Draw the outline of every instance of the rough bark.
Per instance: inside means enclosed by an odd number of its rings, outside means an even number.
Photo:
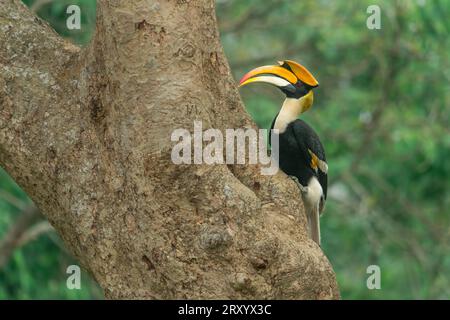
[[[96,34],[89,47],[81,49],[62,39],[43,22],[34,16],[17,0],[2,0],[0,6],[0,163],[28,194],[62,237],[69,249],[92,274],[110,298],[281,298],[294,299],[339,298],[334,272],[322,251],[307,237],[304,210],[296,185],[282,173],[272,176],[262,176],[258,166],[216,165],[174,165],[171,160],[171,132],[177,128],[192,128],[194,119],[203,121],[203,128],[246,128],[255,126],[243,107],[220,43],[212,0],[156,1],[133,0],[98,1]]]

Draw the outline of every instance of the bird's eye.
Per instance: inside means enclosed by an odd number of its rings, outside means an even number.
[[[301,96],[306,95],[308,92],[308,88],[300,81],[299,80],[296,84],[296,86],[298,93],[300,93]]]

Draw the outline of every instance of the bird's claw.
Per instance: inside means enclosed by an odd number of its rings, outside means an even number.
[[[302,194],[307,194],[308,192],[308,187],[303,186],[299,181],[297,177],[293,176],[289,176],[297,185],[300,190]]]

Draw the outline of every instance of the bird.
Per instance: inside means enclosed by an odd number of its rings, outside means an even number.
[[[328,173],[325,151],[318,135],[310,125],[298,118],[303,113],[310,109],[313,104],[313,90],[319,86],[317,79],[302,65],[292,60],[278,61],[278,65],[269,65],[256,68],[245,74],[239,82],[239,87],[258,82],[267,83],[279,88],[286,96],[280,110],[273,120],[271,127],[273,134],[278,134],[278,158],[279,168],[293,180],[299,188],[305,208],[308,225],[308,234],[311,239],[321,246],[320,222],[319,218],[323,212],[327,195]],[[268,143],[271,144],[270,134]]]

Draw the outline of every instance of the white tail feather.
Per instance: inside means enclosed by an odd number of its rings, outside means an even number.
[[[307,217],[308,225],[308,233],[311,239],[313,239],[320,247],[320,223],[319,219],[320,215],[320,208],[323,208],[322,197],[323,193],[322,188],[316,177],[312,177],[308,184],[308,189],[307,193],[303,197]]]
[[[314,206],[307,213],[308,219],[309,235],[313,241],[315,241],[320,247],[321,243],[320,224],[320,216],[318,208],[318,206]]]

